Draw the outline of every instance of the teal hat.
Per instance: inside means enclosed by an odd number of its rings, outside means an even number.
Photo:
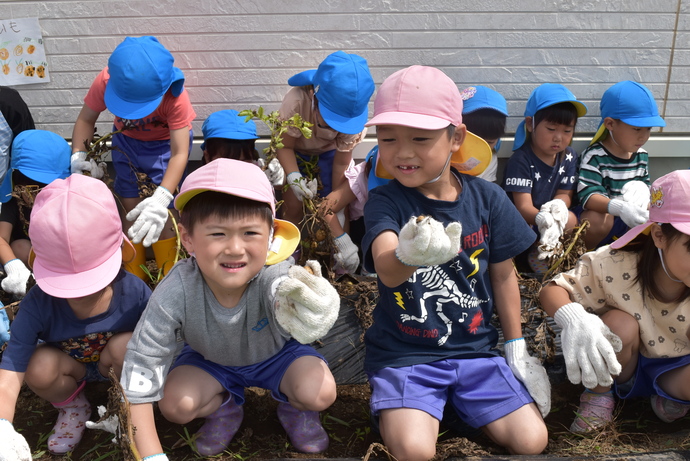
[[[585,104],[576,99],[573,93],[569,91],[566,87],[560,84],[544,83],[533,90],[527,102],[524,116],[534,117],[539,110],[564,102],[571,102],[576,108],[578,117],[584,116],[587,112],[587,108]],[[515,135],[513,147],[513,151],[519,149],[524,143],[528,136],[525,125],[524,119],[518,126]]]
[[[15,137],[12,144],[12,156],[9,169],[0,186],[0,203],[5,203],[9,201],[13,190],[12,175],[13,171],[17,170],[28,178],[40,184],[48,184],[57,179],[66,179],[70,174],[70,168],[71,148],[65,139],[54,133],[43,130],[25,130]]]
[[[657,105],[651,92],[642,84],[632,81],[623,81],[615,84],[605,91],[600,102],[600,111],[602,119],[595,135],[590,144],[597,142],[604,136],[606,129],[603,124],[606,117],[618,120],[635,127],[663,127],[667,125],[664,120],[659,114]]]
[[[258,139],[256,128],[256,123],[252,120],[246,121],[246,117],[241,117],[237,111],[233,110],[222,110],[210,114],[204,122],[202,126],[202,132],[204,141],[201,145],[201,149],[205,150],[205,140],[212,138],[221,138],[235,140],[245,140]]]

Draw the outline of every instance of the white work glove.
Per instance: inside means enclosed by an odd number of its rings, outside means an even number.
[[[458,222],[452,222],[444,229],[442,223],[427,216],[413,217],[402,228],[399,235],[399,243],[396,249],[396,255],[400,261],[409,266],[428,266],[442,264],[451,260],[458,254],[461,244],[462,225]]]
[[[335,252],[334,257],[336,261],[334,269],[342,269],[350,274],[354,274],[358,268],[360,260],[359,259],[358,248],[352,241],[350,237],[347,233],[343,233],[342,235],[334,239],[334,243],[337,251]]]
[[[105,162],[97,162],[93,159],[89,160],[91,166],[90,173],[91,177],[95,179],[101,179],[104,177],[107,170],[107,166]]]
[[[0,419],[0,461],[32,461],[31,451],[25,438],[14,429],[12,423],[5,419]]]
[[[285,175],[284,170],[277,158],[273,158],[268,164],[264,171],[272,186],[282,186],[285,181]]]
[[[612,385],[614,376],[620,375],[621,367],[615,354],[621,351],[622,345],[620,338],[611,331],[597,315],[586,312],[581,304],[573,302],[560,307],[553,317],[555,321],[561,328],[561,340],[568,378],[574,384],[582,383],[586,388],[592,389],[598,385],[607,387]]]
[[[322,277],[320,264],[314,260],[308,260],[304,267],[296,265],[291,267],[288,271],[288,276],[278,285],[276,293],[277,304],[275,313],[277,322],[299,342],[303,344],[308,344],[326,335],[335,322],[339,314],[340,300],[338,293],[328,280]]]
[[[173,198],[172,194],[164,187],[158,186],[151,197],[146,198],[126,215],[126,220],[131,221],[136,220],[128,230],[128,235],[133,243],[137,244],[143,241],[143,246],[148,247],[157,241],[163,229],[168,218],[168,207]]]
[[[318,184],[317,179],[308,180],[297,171],[287,174],[287,181],[295,196],[302,202],[304,198],[311,199],[316,195]]]
[[[23,296],[26,294],[26,288],[31,272],[20,259],[15,258],[4,265],[4,270],[7,276],[1,281],[0,285],[5,292],[11,293],[16,295]]]
[[[510,368],[518,380],[520,380],[525,386],[537,405],[542,416],[545,417],[549,414],[551,406],[551,387],[547,373],[541,362],[536,358],[529,355],[526,349],[526,344],[524,338],[520,338],[505,343],[504,347],[505,357]]]
[[[159,453],[142,458],[142,460],[140,461],[169,461],[168,456],[163,453]]]
[[[566,204],[560,199],[555,199],[541,205],[540,211],[535,217],[535,223],[538,227],[540,237],[539,254],[538,259],[543,260],[554,255],[560,247],[560,240],[567,222],[569,213]]]
[[[78,151],[71,155],[70,163],[70,167],[71,173],[76,174],[84,174],[84,172],[91,173],[93,166],[95,162],[93,164],[88,160],[86,160],[87,152],[85,151]]]
[[[100,420],[96,422],[90,421],[86,421],[85,424],[88,429],[94,429],[103,430],[111,433],[116,436],[111,440],[112,444],[117,442],[117,437],[119,430],[119,420],[118,416],[114,414],[105,419],[102,418],[106,412],[106,408],[100,404],[97,409]]]
[[[608,205],[608,213],[614,216],[620,217],[628,227],[632,228],[638,225],[643,224],[649,219],[649,213],[648,209],[639,207],[622,199],[611,199]]]
[[[621,192],[623,199],[639,208],[645,209],[649,208],[651,198],[649,186],[642,181],[636,180],[634,181],[629,181],[622,187]]]

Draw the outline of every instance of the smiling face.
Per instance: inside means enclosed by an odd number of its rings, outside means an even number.
[[[270,231],[270,225],[260,213],[239,216],[231,216],[223,219],[216,215],[211,215],[193,225],[193,229],[189,232],[184,226],[180,225],[180,238],[186,250],[195,256],[204,279],[220,303],[227,308],[236,307],[250,280],[259,272],[266,262]]]
[[[532,129],[532,117],[527,117],[526,124],[527,129],[531,134],[531,146],[533,151],[541,160],[550,165],[553,165],[556,157],[559,153],[565,150],[571,143],[573,136],[575,124],[564,124],[543,120]]]
[[[427,130],[395,125],[378,125],[377,134],[380,160],[385,169],[404,186],[419,189],[423,194],[428,189],[435,189],[438,182],[442,184],[450,179],[450,168],[445,167],[452,152],[460,148],[465,136],[465,126],[461,125],[455,129],[453,136],[449,136],[447,128],[436,130]],[[441,179],[429,184],[440,175]]]
[[[630,125],[624,122],[607,117],[604,121],[604,125],[609,130],[609,135],[601,143],[614,155],[625,159],[629,159],[633,153],[637,152],[649,139],[651,132],[651,127],[638,127]]]

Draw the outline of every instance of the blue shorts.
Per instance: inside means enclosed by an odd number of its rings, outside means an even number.
[[[98,367],[98,362],[87,362],[84,364],[86,368],[86,372],[83,380],[86,380],[88,382],[99,382],[110,381],[109,377],[107,377],[101,374]]]
[[[170,140],[149,141],[141,141],[118,133],[112,137],[112,161],[115,172],[114,191],[122,198],[134,198],[139,197],[139,190],[136,173],[145,173],[155,185],[160,185],[167,168],[171,155],[171,145]],[[190,137],[189,152],[191,152],[193,137],[193,133],[190,129]],[[179,187],[184,179],[184,175],[177,187]],[[174,194],[175,190],[170,192]]]
[[[612,228],[608,235],[597,245],[597,248],[612,243],[616,240],[624,235],[630,228],[624,222],[621,218],[616,216],[613,223]]]
[[[291,338],[277,354],[262,362],[247,366],[223,366],[207,360],[200,354],[192,349],[189,345],[185,345],[171,369],[181,365],[190,365],[202,369],[212,376],[230,393],[235,397],[235,401],[240,405],[245,402],[244,391],[245,387],[258,387],[270,390],[273,398],[281,402],[288,402],[287,396],[280,392],[279,388],[283,377],[289,366],[298,358],[305,356],[315,356],[326,362],[325,358],[317,352],[310,346],[302,344]]]
[[[526,388],[513,374],[503,357],[487,357],[489,358],[450,359],[398,368],[387,367],[368,375],[372,391],[370,406],[373,415],[377,415],[381,410],[397,408],[412,408],[426,412],[438,420],[442,420],[445,404],[448,399],[458,414],[466,423],[475,428],[482,427],[511,413],[533,401]]]
[[[335,150],[331,150],[318,155],[319,178],[320,178],[323,188],[317,192],[322,197],[327,196],[332,190],[333,163],[336,151]],[[313,160],[313,156],[306,155],[296,152],[296,154],[298,161],[298,165],[301,173],[305,174],[304,162],[310,162]]]
[[[614,383],[614,388],[620,399],[628,399],[636,397],[648,397],[654,395],[659,395],[668,399],[684,404],[688,404],[689,402],[672,397],[659,387],[657,382],[660,375],[664,373],[672,370],[690,365],[690,355],[673,358],[649,358],[639,355],[637,368],[633,377],[625,383],[621,384]]]

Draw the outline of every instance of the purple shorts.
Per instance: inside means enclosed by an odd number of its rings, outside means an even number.
[[[448,399],[460,417],[472,427],[479,428],[499,419],[534,401],[524,386],[513,374],[503,357],[487,357],[466,359],[450,359],[398,368],[383,368],[369,375],[372,392],[370,405],[372,413],[377,416],[381,410],[396,408],[412,408],[426,412],[438,420],[442,420],[445,404]]]
[[[134,198],[139,197],[139,191],[136,173],[145,173],[155,185],[160,185],[167,168],[171,155],[171,147],[170,140],[150,141],[141,141],[118,133],[112,137],[112,161],[115,172],[114,191],[122,198]],[[190,129],[190,145],[189,152],[191,152],[193,137],[193,133]],[[178,186],[179,187],[184,179],[184,174]]]
[[[258,387],[270,390],[273,398],[281,402],[288,402],[287,396],[280,392],[279,387],[285,372],[295,359],[305,356],[314,356],[326,361],[324,357],[318,353],[310,346],[302,344],[293,339],[285,344],[281,351],[264,361],[248,366],[223,366],[207,360],[200,354],[192,349],[189,345],[185,345],[171,369],[181,365],[190,365],[202,369],[212,376],[229,392],[234,396],[237,404],[241,405],[245,402],[244,391],[245,387]]]
[[[690,355],[672,358],[649,358],[639,355],[637,368],[633,377],[625,383],[621,384],[614,383],[616,394],[622,399],[628,399],[636,397],[648,397],[654,395],[659,395],[668,399],[684,404],[688,404],[689,402],[672,397],[659,387],[658,382],[659,376],[666,372],[690,365]]]

